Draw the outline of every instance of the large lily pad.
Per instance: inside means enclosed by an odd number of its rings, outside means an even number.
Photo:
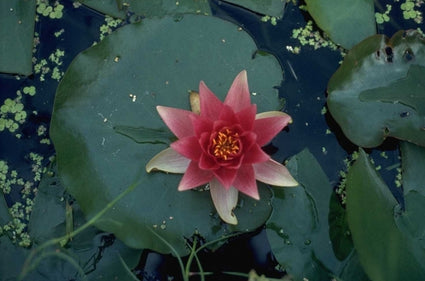
[[[125,0],[127,1],[119,0],[78,0],[79,2],[105,14],[115,17],[124,19],[129,14],[134,14],[145,17],[161,17],[167,15],[183,14],[187,13],[202,14],[212,14],[207,0],[182,0],[178,1],[172,0],[157,0],[153,1],[149,0]]]
[[[423,81],[425,74],[425,39],[416,31],[399,31],[390,40],[382,35],[373,36],[363,41],[351,50],[340,67],[330,80],[328,86],[328,105],[331,113],[341,127],[345,135],[354,143],[363,147],[371,147],[378,146],[389,136],[409,141],[425,147],[425,85]]]
[[[300,187],[286,188],[274,188],[273,192],[275,196],[272,201],[273,213],[267,224],[267,234],[274,254],[277,260],[297,281],[307,279],[313,281],[328,280],[330,276],[349,276],[349,280],[366,280],[363,270],[358,264],[356,253],[348,248],[349,255],[344,256],[344,260],[339,261],[332,247],[329,230],[330,226],[328,220],[330,213],[329,207],[330,201],[334,199],[332,186],[315,158],[307,149],[291,158],[287,165],[292,174],[300,184]]]
[[[347,49],[351,49],[355,45],[367,37],[376,34],[376,27],[374,12],[374,4],[373,0],[360,0],[356,1],[346,0],[340,0],[336,1],[332,0],[306,0],[307,7],[308,11],[320,28],[328,34],[335,43]]]
[[[147,162],[167,145],[153,141],[140,143],[115,128],[151,128],[160,131],[165,127],[156,110],[157,104],[189,109],[188,90],[196,90],[201,79],[223,100],[237,72],[247,69],[253,102],[257,104],[259,112],[279,109],[280,101],[275,87],[280,84],[282,77],[280,66],[273,56],[252,57],[257,49],[252,39],[244,32],[231,23],[215,18],[203,16],[186,15],[182,20],[176,21],[170,17],[148,20],[121,28],[97,45],[81,53],[71,64],[58,88],[51,125],[51,134],[57,153],[58,168],[63,183],[76,199],[86,215],[90,218],[130,185],[140,179],[140,183],[132,193],[120,201],[95,224],[100,228],[113,233],[131,247],[153,249],[160,252],[171,252],[150,230],[154,230],[176,248],[179,254],[186,253],[184,237],[189,237],[196,231],[209,240],[217,238],[229,231],[248,231],[258,227],[268,218],[271,210],[269,202],[270,192],[265,186],[260,186],[261,200],[257,201],[241,196],[241,203],[236,211],[239,221],[239,226],[225,228],[216,214],[208,191],[195,191],[177,192],[177,185],[182,176],[162,173],[147,174],[144,169]]]
[[[28,75],[32,73],[32,55],[34,30],[35,8],[35,0],[11,0],[9,1],[0,1],[0,72]]]
[[[418,199],[421,204],[410,205],[402,214],[393,214],[398,206],[396,201],[386,185],[379,176],[363,150],[361,150],[359,157],[350,169],[347,178],[347,216],[353,239],[354,245],[359,255],[359,259],[370,279],[375,281],[422,280],[425,275],[425,267],[423,261],[425,257],[425,247],[420,242],[423,238],[424,221],[419,218],[423,215],[424,204],[423,195]]]

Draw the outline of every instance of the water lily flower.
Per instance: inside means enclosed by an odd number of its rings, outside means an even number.
[[[238,74],[230,88],[224,102],[220,101],[202,80],[199,87],[200,113],[169,107],[157,106],[157,111],[165,123],[178,139],[167,148],[152,158],[146,166],[147,173],[153,170],[159,170],[172,173],[184,173],[178,187],[179,191],[188,190],[209,183],[210,192],[215,207],[221,219],[230,224],[237,224],[237,219],[233,212],[238,200],[239,191],[255,199],[259,200],[259,195],[256,180],[275,186],[294,186],[298,185],[285,166],[273,160],[261,148],[280,132],[291,121],[291,117],[285,113],[278,111],[271,111],[257,114],[257,108],[255,104],[251,104],[246,71],[242,71]]]

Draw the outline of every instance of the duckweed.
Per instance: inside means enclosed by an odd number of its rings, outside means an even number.
[[[0,160],[0,188],[4,195],[10,194],[12,189],[19,190],[21,195],[21,200],[13,204],[9,209],[9,213],[12,219],[4,225],[0,227],[0,235],[6,235],[10,238],[12,242],[24,247],[29,247],[31,244],[31,240],[29,235],[26,231],[34,203],[33,199],[37,192],[37,188],[35,187],[41,179],[41,175],[46,170],[42,166],[43,156],[35,153],[30,153],[28,156],[31,162],[33,177],[32,181],[25,180],[19,176],[17,170],[11,170],[7,162],[8,161]]]
[[[14,99],[9,98],[5,99],[3,105],[0,106],[0,132],[7,130],[12,133],[14,133],[19,129],[19,125],[24,123],[28,114],[24,110],[24,106],[21,101],[22,99],[22,95],[20,91],[17,92],[17,97]],[[14,135],[17,136],[19,135]]]
[[[33,96],[36,94],[36,90],[35,86],[27,86],[29,87],[24,87],[23,89],[23,93],[28,95]]]
[[[425,3],[421,0],[406,0],[405,2],[401,4],[400,8],[401,8],[403,14],[403,18],[407,20],[412,19],[417,23],[419,24],[423,22],[423,16],[421,11],[417,10],[414,9],[417,8],[421,8],[421,6]]]
[[[101,42],[107,35],[111,34],[113,30],[114,30],[118,27],[123,23],[123,20],[119,19],[116,19],[110,16],[106,15],[105,18],[105,22],[104,24],[100,26],[99,31],[99,38]]]
[[[64,6],[57,1],[52,4],[54,5],[50,5],[48,0],[37,0],[37,6],[36,10],[37,14],[41,15],[45,17],[48,17],[52,19],[58,19],[62,18]]]
[[[297,29],[293,29],[292,34],[292,38],[293,38],[299,41],[299,43],[303,46],[310,46],[314,48],[314,50],[316,50],[320,48],[324,48],[326,47],[331,49],[332,50],[336,50],[340,48],[334,43],[330,40],[326,38],[323,38],[319,31],[317,31],[313,30],[313,21],[310,20],[305,27],[301,27]]]
[[[380,13],[376,12],[375,15],[375,19],[377,23],[377,24],[381,24],[385,22],[389,22],[390,19],[389,14],[392,8],[392,6],[388,4],[386,6],[386,11],[384,13]]]

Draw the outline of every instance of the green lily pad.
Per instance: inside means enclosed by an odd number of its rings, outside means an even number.
[[[408,237],[417,243],[425,253],[425,223],[423,219],[423,215],[425,212],[425,176],[423,172],[425,169],[425,148],[409,143],[403,142],[401,146],[402,156],[403,182],[403,186],[405,209],[400,213],[402,214],[396,217],[396,223],[399,229]]]
[[[341,66],[331,78],[328,85],[328,106],[332,115],[341,127],[345,135],[354,143],[363,147],[374,147],[379,145],[388,137],[393,137],[411,142],[425,147],[425,85],[422,78],[425,74],[425,39],[416,31],[399,31],[390,40],[382,35],[373,36],[365,40],[356,46],[349,52]]]
[[[0,72],[3,72],[16,74],[29,75],[32,73],[32,57],[35,11],[35,0],[9,0],[7,1],[0,1]]]
[[[208,240],[217,239],[229,231],[250,231],[262,225],[270,215],[271,209],[269,202],[271,193],[264,185],[260,186],[260,202],[241,195],[240,203],[235,212],[240,223],[234,228],[221,223],[215,211],[208,191],[193,191],[177,192],[177,186],[182,176],[158,172],[149,174],[145,172],[145,164],[168,145],[146,142],[138,143],[134,139],[113,129],[117,127],[163,129],[164,124],[156,111],[157,104],[189,110],[188,90],[197,90],[201,79],[223,100],[235,76],[243,69],[247,69],[253,103],[257,104],[259,112],[279,109],[280,103],[275,86],[281,85],[282,71],[277,60],[272,55],[252,57],[257,48],[250,36],[229,22],[206,16],[185,15],[179,22],[170,17],[159,19],[146,19],[141,23],[126,26],[113,33],[103,41],[78,55],[65,74],[57,90],[51,125],[51,136],[56,149],[59,173],[63,184],[76,199],[87,217],[92,217],[109,202],[134,182],[141,181],[131,194],[123,198],[95,224],[101,229],[113,233],[129,246],[137,248],[148,248],[165,253],[171,252],[150,230],[153,230],[175,247],[179,255],[187,253],[184,238],[198,232]]]
[[[376,172],[375,168],[370,162],[365,152],[361,150],[358,158],[349,171],[347,178],[347,216],[352,235],[355,248],[358,253],[359,259],[370,279],[375,281],[422,280],[425,275],[425,267],[423,261],[425,257],[424,247],[418,243],[416,235],[411,235],[395,222],[394,217],[400,214],[393,214],[398,205],[388,188]],[[423,215],[423,207],[416,205],[413,209],[417,217]],[[400,215],[404,217],[405,222],[410,220],[409,211]],[[421,202],[425,203],[422,197]],[[421,208],[421,212],[417,213]]]
[[[36,269],[27,273],[25,280],[52,280],[71,279],[79,275],[76,265],[85,273],[87,280],[134,280],[122,263],[123,260],[131,269],[136,266],[140,258],[141,251],[127,247],[120,241],[114,239],[109,233],[100,233],[95,227],[90,227],[72,238],[72,240],[68,240],[65,248],[52,248],[46,247],[35,256],[42,258],[40,264],[34,264],[37,260],[33,259],[31,263]],[[86,223],[77,202],[73,202],[70,212],[72,212],[71,229],[67,229],[67,201],[73,201],[62,186],[56,172],[56,166],[53,162],[52,168],[49,172],[44,174],[38,187],[38,192],[34,202],[33,209],[28,226],[28,230],[33,242],[32,250],[50,240],[61,237]],[[26,260],[21,256],[18,262],[20,268]],[[27,259],[30,250],[22,249]],[[67,256],[68,260],[56,254],[56,251]],[[9,248],[7,252],[11,254],[18,249]],[[14,270],[16,275],[21,270]],[[76,264],[71,265],[70,259]]]
[[[278,262],[297,280],[327,280],[331,274],[338,275],[343,264],[338,260],[333,251],[330,239],[328,218],[330,200],[333,193],[332,187],[316,159],[308,150],[304,150],[291,158],[287,166],[291,173],[301,185],[297,187],[283,188],[273,188],[274,196],[272,203],[273,213],[267,224],[267,234],[274,254]]]
[[[346,0],[340,0],[336,1],[330,0],[306,0],[307,7],[308,11],[320,28],[329,35],[333,42],[347,49],[351,49],[355,45],[367,37],[376,34],[376,28],[374,6],[373,0],[360,0],[356,1]]]
[[[146,17],[162,17],[166,15],[171,15],[191,13],[196,14],[212,14],[207,0],[182,0],[178,1],[174,0],[154,0],[156,1],[147,0],[77,0],[87,6],[100,12],[115,17],[124,19],[128,13]]]
[[[236,5],[241,6],[247,9],[255,12],[262,15],[272,16],[278,18],[282,18],[282,17],[284,13],[284,9],[287,1],[285,0],[228,0],[224,1],[227,2],[232,3]]]

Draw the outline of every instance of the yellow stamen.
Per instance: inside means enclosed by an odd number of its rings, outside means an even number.
[[[233,132],[230,128],[225,128],[218,132],[218,133],[212,141],[212,152],[215,157],[225,160],[230,160],[239,153],[240,149],[240,145],[239,136],[237,132]]]

